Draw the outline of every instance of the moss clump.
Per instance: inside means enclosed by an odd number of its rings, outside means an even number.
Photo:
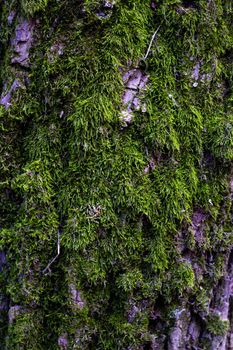
[[[30,15],[31,16],[35,15],[36,12],[43,10],[45,10],[48,4],[49,0],[21,0],[20,4],[23,11],[26,15]]]
[[[35,350],[44,349],[43,344],[44,339],[42,322],[43,316],[40,311],[35,310],[28,312],[26,310],[19,314],[11,325],[9,325],[8,334],[6,341],[6,348],[11,350],[16,349],[29,349]]]
[[[215,314],[210,314],[207,319],[206,323],[206,327],[209,332],[215,336],[221,336],[225,335],[229,328],[229,323],[228,321],[224,321],[220,319],[219,315]]]
[[[233,121],[233,117],[230,115],[223,115],[219,114],[212,117],[207,125],[207,129],[208,135],[207,145],[210,144],[211,153],[217,158],[223,159],[226,161],[231,161],[233,158]]]
[[[59,336],[65,333],[71,349],[140,349],[152,339],[150,326],[153,310],[161,303],[161,319],[168,313],[165,309],[179,308],[177,304],[191,295],[196,302],[195,309],[205,309],[209,296],[208,292],[221,274],[224,255],[232,238],[230,219],[231,206],[229,184],[232,155],[232,60],[228,59],[233,43],[231,9],[231,1],[214,0],[208,3],[203,0],[192,6],[176,1],[159,1],[154,13],[150,1],[111,1],[111,9],[104,10],[104,1],[23,1],[3,4],[1,41],[3,45],[0,73],[2,82],[10,74],[9,82],[19,77],[25,81],[25,89],[17,91],[8,110],[0,109],[0,171],[0,239],[1,249],[7,251],[8,267],[5,271],[5,285],[1,292],[6,294],[13,304],[21,305],[24,311],[9,327],[7,339],[9,349],[42,348],[57,349]],[[29,17],[40,18],[35,23],[33,47],[30,51],[31,65],[26,69],[11,65],[10,38],[15,35],[15,28],[8,23],[6,14],[16,8]],[[147,108],[144,112],[135,111],[133,123],[122,129],[120,117],[124,87],[122,74],[134,68],[141,69],[148,78],[147,86],[142,98]],[[195,208],[201,208],[206,215],[203,237],[192,222]],[[160,27],[145,63],[144,58],[153,33]],[[46,274],[43,269],[56,257]],[[209,260],[213,256],[214,269]],[[196,278],[198,266],[201,276]],[[105,10],[107,15],[98,15]],[[198,294],[202,287],[205,292]]]

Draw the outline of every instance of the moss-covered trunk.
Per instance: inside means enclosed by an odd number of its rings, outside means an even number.
[[[233,237],[231,208],[233,193],[232,159],[233,155],[233,5],[231,0],[205,0],[193,1],[171,0],[7,0],[0,3],[0,251],[0,349],[15,350],[72,350],[76,349],[115,350],[189,350],[194,349],[233,350]]]

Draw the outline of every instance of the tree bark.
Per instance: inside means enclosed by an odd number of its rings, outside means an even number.
[[[1,2],[0,69],[0,280],[0,349],[37,350],[41,349],[158,350],[233,350],[233,242],[232,219],[233,178],[232,170],[233,148],[233,79],[232,75],[233,35],[232,19],[233,9],[231,0],[170,1],[110,0],[14,0]]]

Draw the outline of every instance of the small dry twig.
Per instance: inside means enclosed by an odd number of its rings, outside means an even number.
[[[58,232],[57,247],[57,255],[50,261],[46,267],[42,272],[44,275],[47,270],[50,272],[51,272],[50,267],[53,263],[58,257],[60,254],[60,231],[58,228]]]
[[[161,26],[161,24],[154,33],[152,37],[149,45],[145,56],[144,55],[144,60],[146,60],[149,54],[151,47],[156,35],[157,35],[158,32]]]

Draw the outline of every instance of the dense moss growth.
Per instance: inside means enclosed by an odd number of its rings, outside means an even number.
[[[145,344],[150,345],[161,330],[152,330],[154,310],[159,310],[161,319],[167,322],[164,332],[174,323],[174,311],[182,300],[193,299],[197,311],[205,310],[205,300],[211,287],[223,274],[224,256],[233,239],[230,218],[231,207],[229,182],[233,156],[232,61],[233,39],[232,2],[225,0],[186,2],[175,0],[163,0],[155,2],[137,0],[99,1],[37,1],[19,0],[2,4],[1,67],[2,95],[16,78],[24,87],[14,91],[10,108],[1,107],[0,170],[0,248],[7,253],[7,263],[1,276],[2,294],[7,296],[10,308],[18,304],[21,308],[8,327],[4,326],[6,310],[2,312],[1,349],[142,349]],[[135,110],[132,124],[123,126],[120,116],[124,87],[122,75],[133,68],[141,69],[149,78],[143,100],[146,110]],[[29,67],[25,68],[12,63],[12,47],[10,43],[21,17],[31,19],[35,25]],[[206,220],[201,239],[197,237],[192,224],[193,216],[196,210],[202,210]],[[193,267],[192,253],[196,258],[205,279]],[[153,33],[159,29],[148,56],[145,57]],[[11,21],[5,19],[12,11],[16,13]],[[186,248],[180,247],[179,239],[182,235]],[[210,332],[218,333],[209,323]],[[213,259],[205,259],[205,254]]]
[[[207,329],[213,334],[217,336],[221,335],[227,332],[227,331],[229,327],[228,321],[224,321],[220,320],[218,316],[216,315],[210,315],[208,320],[207,323]]]

